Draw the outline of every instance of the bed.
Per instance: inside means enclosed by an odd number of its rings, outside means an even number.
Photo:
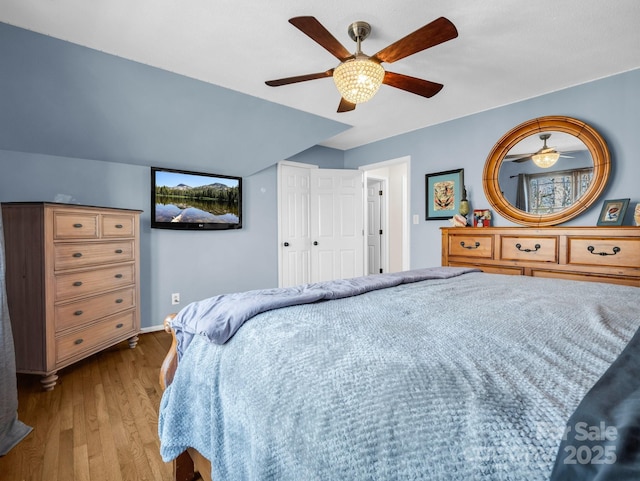
[[[190,471],[192,458],[204,478],[217,481],[264,480],[534,480],[640,479],[640,288],[611,284],[483,273],[471,268],[441,267],[300,286],[217,296],[190,305],[167,320],[176,337],[161,374],[161,382],[167,384],[160,407],[159,430],[162,458]]]

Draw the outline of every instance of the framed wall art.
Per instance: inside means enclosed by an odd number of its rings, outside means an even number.
[[[611,200],[605,200],[597,222],[597,226],[618,226],[622,225],[623,221],[630,199],[615,199]]]
[[[425,175],[426,203],[426,220],[438,220],[449,219],[459,212],[460,202],[461,201],[464,187],[464,169],[458,169]]]

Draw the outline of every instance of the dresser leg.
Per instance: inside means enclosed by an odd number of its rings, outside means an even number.
[[[58,379],[57,373],[55,372],[43,376],[40,381],[44,391],[52,391],[54,388]]]
[[[135,348],[138,342],[139,338],[137,335],[128,339],[129,345],[129,346],[131,349]]]

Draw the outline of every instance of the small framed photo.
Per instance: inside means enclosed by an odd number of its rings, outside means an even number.
[[[621,199],[605,200],[604,202],[598,219],[597,226],[618,226],[622,225],[623,221],[630,199]]]
[[[491,227],[491,211],[487,209],[473,209],[473,227]]]
[[[459,212],[460,202],[461,201],[464,187],[464,169],[458,169],[425,175],[426,199],[426,220],[438,220],[449,219]]]

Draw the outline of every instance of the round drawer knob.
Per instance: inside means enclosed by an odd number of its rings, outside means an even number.
[[[121,274],[116,274],[115,277],[116,278],[120,279],[121,278],[124,276]]]
[[[124,326],[123,323],[120,323],[116,325],[117,330],[118,329],[123,327]]]
[[[74,253],[73,256],[75,258],[79,258],[83,256],[83,254],[79,252],[78,253]]]
[[[119,303],[118,304],[123,302],[123,299],[119,298],[115,300],[115,303]]]
[[[81,338],[77,339],[74,342],[75,345],[79,345],[83,343],[83,339]]]
[[[74,315],[76,316],[80,316],[84,313],[83,312],[82,310],[78,310],[74,312]]]
[[[73,227],[76,228],[82,228],[83,226],[84,225],[80,223],[77,223],[73,224]]]
[[[73,286],[77,286],[76,287],[82,286],[83,283],[81,281],[77,281],[73,283]]]
[[[118,249],[114,252],[117,254],[119,254],[123,253],[123,250],[122,249]]]

